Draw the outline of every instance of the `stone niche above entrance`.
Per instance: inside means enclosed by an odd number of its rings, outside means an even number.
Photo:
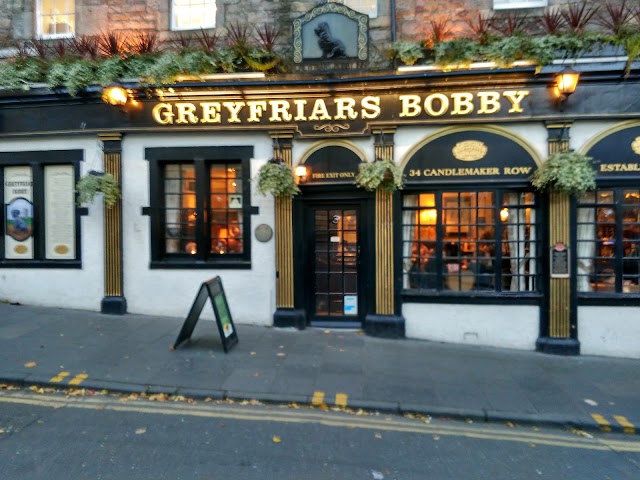
[[[294,67],[299,72],[322,72],[363,70],[367,67],[369,38],[369,17],[353,10],[346,6],[338,3],[329,2],[319,5],[293,21],[293,39]]]

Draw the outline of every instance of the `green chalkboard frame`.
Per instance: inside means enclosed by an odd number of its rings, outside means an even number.
[[[203,308],[209,298],[216,318],[216,323],[224,351],[226,353],[239,342],[236,328],[233,322],[225,292],[223,287],[221,278],[217,276],[201,284],[200,288],[178,336],[173,346],[173,349],[177,348],[190,338],[194,330]]]

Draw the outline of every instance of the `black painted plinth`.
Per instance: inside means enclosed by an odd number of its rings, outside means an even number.
[[[127,306],[125,297],[117,296],[107,296],[102,299],[101,306],[101,313],[105,314],[120,315],[125,314],[127,310]]]
[[[306,318],[306,314],[304,310],[278,308],[274,314],[274,327],[283,328],[288,328],[293,327],[301,330],[305,328],[307,323]]]
[[[405,322],[404,317],[395,315],[388,315],[368,314],[365,318],[363,329],[366,334],[372,336],[386,338],[405,338]]]
[[[580,343],[577,339],[564,338],[540,337],[536,342],[536,350],[543,353],[560,355],[571,356],[580,355]]]

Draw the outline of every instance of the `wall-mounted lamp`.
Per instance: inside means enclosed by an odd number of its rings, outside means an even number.
[[[556,79],[556,85],[558,97],[558,105],[561,111],[569,96],[574,93],[577,87],[580,75],[580,73],[574,70],[569,67],[565,67],[562,71],[557,74]]]
[[[129,99],[128,91],[123,87],[119,85],[116,85],[105,88],[102,95],[102,99],[107,103],[114,106],[125,106]]]
[[[302,183],[306,182],[308,173],[308,168],[304,165],[299,165],[295,167],[295,174],[298,181],[298,183]]]

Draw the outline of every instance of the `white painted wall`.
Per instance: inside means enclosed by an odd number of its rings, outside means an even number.
[[[578,337],[580,342],[582,354],[635,358],[640,358],[640,307],[590,306],[578,307]]]
[[[408,338],[420,339],[450,343],[479,345],[526,350],[534,350],[539,333],[539,310],[537,306],[523,305],[482,305],[405,303],[402,308],[402,314],[405,319],[405,331]]]
[[[100,304],[103,294],[104,261],[103,234],[103,220],[102,203],[98,201],[94,204],[88,205],[90,215],[81,217],[82,237],[81,241],[82,269],[72,269],[4,268],[0,269],[0,300],[34,305],[93,310],[100,310]],[[74,137],[67,138],[53,137],[7,140],[0,142],[0,150],[4,152],[23,151],[71,150],[78,149],[84,150],[84,161],[81,165],[81,175],[92,169],[102,170],[102,155],[101,144],[96,137]]]
[[[187,315],[202,282],[219,275],[221,277],[233,319],[235,323],[271,325],[275,305],[275,240],[264,243],[258,241],[253,234],[257,225],[265,223],[275,229],[274,202],[272,196],[263,196],[252,186],[251,205],[259,207],[259,214],[251,216],[252,258],[252,269],[150,269],[150,217],[141,214],[141,207],[150,206],[149,189],[149,164],[144,158],[144,148],[250,145],[254,146],[254,157],[251,161],[251,179],[256,178],[258,169],[272,156],[271,138],[265,133],[225,133],[221,135],[182,132],[176,135],[125,135],[123,142],[123,211],[124,291],[129,312],[134,313],[183,317]],[[212,308],[207,303],[202,313],[202,318],[213,318]]]

